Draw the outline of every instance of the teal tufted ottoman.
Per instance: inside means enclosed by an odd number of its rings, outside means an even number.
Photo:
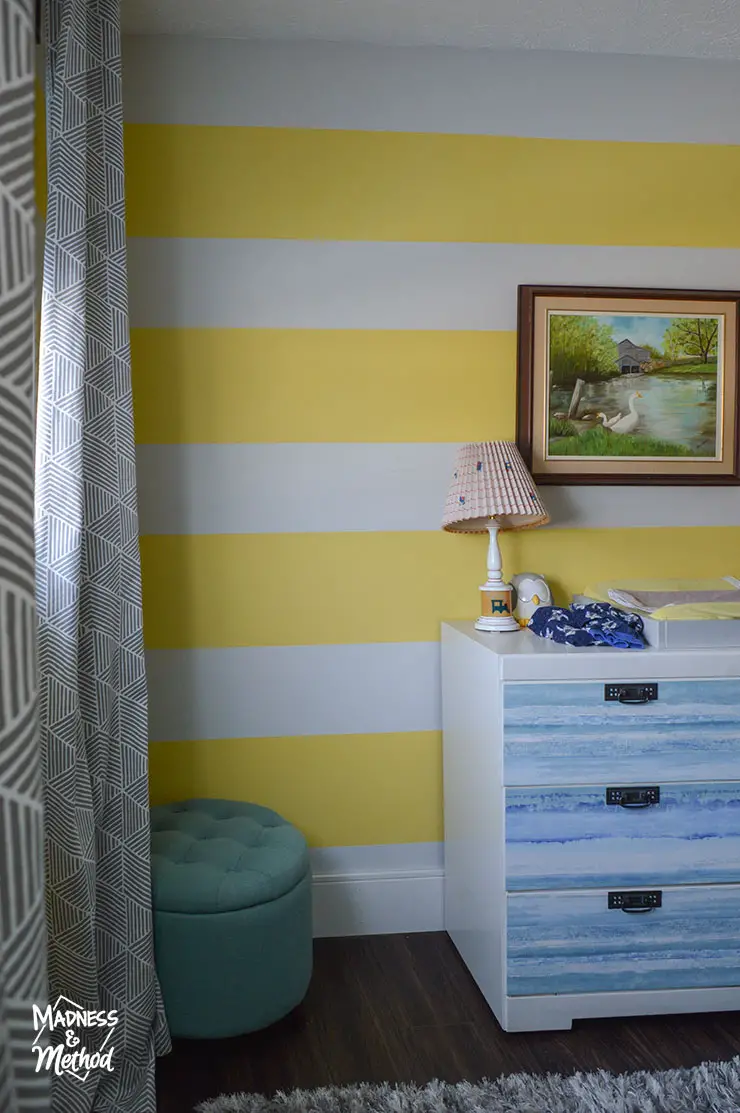
[[[152,882],[156,965],[171,1034],[176,1037],[213,1038],[232,1036],[263,1028],[287,1014],[306,994],[312,971],[311,880],[307,845],[302,834],[274,811],[254,804],[222,800],[196,799],[151,808]]]

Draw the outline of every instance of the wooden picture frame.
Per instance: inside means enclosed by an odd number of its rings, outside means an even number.
[[[517,444],[537,484],[727,485],[740,483],[740,383],[740,292],[693,290],[523,285],[518,287],[518,347]]]

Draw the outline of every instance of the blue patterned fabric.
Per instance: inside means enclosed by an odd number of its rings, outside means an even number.
[[[622,649],[644,649],[643,621],[638,615],[623,612],[606,603],[596,603],[574,604],[571,608],[541,607],[535,611],[528,625],[536,635],[563,644],[574,646],[604,645]]]

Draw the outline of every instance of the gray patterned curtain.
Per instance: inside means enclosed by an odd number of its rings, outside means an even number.
[[[34,318],[35,290],[33,127],[34,121],[34,33],[32,0],[0,0],[0,1110],[4,1113],[24,1113],[49,1109],[49,1077],[34,1071],[32,1004],[44,1005],[46,996],[41,784],[38,744],[34,577],[33,488]]]
[[[113,1072],[91,1071],[84,1080],[69,1074],[53,1078],[53,1109],[59,1113],[155,1113],[154,1056],[170,1047],[153,960],[149,841],[147,697],[143,644],[126,276],[120,26],[117,0],[45,0],[48,197],[42,304],[36,491],[41,732],[46,818],[47,905],[50,997],[64,996],[86,1009],[117,1010],[121,1020],[114,1037]]]

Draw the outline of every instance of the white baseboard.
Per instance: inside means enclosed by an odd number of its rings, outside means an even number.
[[[314,936],[319,937],[439,931],[443,929],[443,872],[441,843],[387,846],[330,848],[312,851]]]

